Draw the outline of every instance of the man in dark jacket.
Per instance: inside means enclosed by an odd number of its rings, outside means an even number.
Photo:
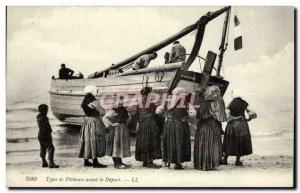
[[[171,49],[170,54],[169,63],[184,62],[186,58],[186,49],[181,45],[179,41],[175,41],[173,44],[172,48]]]
[[[65,67],[65,64],[61,64],[61,69],[59,71],[59,79],[71,79],[73,74],[74,74],[74,71],[70,69]]]
[[[40,156],[42,159],[42,167],[56,168],[60,167],[54,163],[54,151],[55,149],[52,141],[52,137],[51,133],[52,131],[47,115],[48,110],[48,106],[44,104],[40,104],[38,108],[39,113],[37,116],[37,121],[39,129],[38,138],[40,145]],[[45,158],[46,154],[46,151],[48,151],[49,166]]]

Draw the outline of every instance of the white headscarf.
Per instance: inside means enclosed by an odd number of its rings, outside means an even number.
[[[210,110],[213,115],[218,121],[222,122],[226,121],[225,104],[223,99],[221,96],[220,90],[218,86],[214,85],[207,88],[204,94],[206,100],[210,101]]]
[[[168,107],[168,109],[171,109],[177,105],[178,101],[182,99],[186,99],[182,97],[184,97],[187,95],[182,95],[185,93],[185,89],[181,87],[177,87],[172,91],[172,95],[168,96],[171,97],[167,100],[169,100]]]
[[[93,85],[87,85],[89,86],[85,86],[84,91],[85,94],[88,94],[89,93],[93,95],[94,96],[96,96],[98,92],[97,87]]]
[[[172,91],[172,95],[178,95],[185,92],[185,89],[181,87],[177,87]]]
[[[117,115],[117,113],[112,109],[108,111],[107,111],[105,115],[103,116],[102,120],[104,124],[107,128],[111,127],[113,124],[113,123],[110,119]]]

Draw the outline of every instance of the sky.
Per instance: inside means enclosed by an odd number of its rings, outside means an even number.
[[[87,76],[96,71],[109,67],[112,63],[116,63],[135,54],[140,51],[178,32],[185,27],[194,23],[203,15],[210,11],[217,10],[222,7],[25,7],[7,7],[7,63],[6,67],[7,83],[7,101],[17,101],[48,92],[52,75],[57,76],[61,63],[65,63],[70,68]],[[263,96],[264,100],[275,95],[283,95],[288,97],[289,107],[293,105],[294,67],[294,11],[292,7],[233,7],[232,15],[236,14],[241,22],[240,30],[243,36],[243,50],[234,51],[233,42],[235,31],[233,24],[233,16],[230,23],[229,40],[229,45],[224,57],[223,69],[221,75],[231,83],[225,98],[230,98],[231,91],[238,92],[250,100],[255,96]],[[205,57],[208,50],[218,53],[221,37],[224,14],[207,25],[199,55]],[[180,40],[189,53],[193,45],[195,33],[191,33]],[[163,54],[171,48],[167,47],[158,52],[158,58],[149,65],[163,64]],[[199,64],[196,60],[191,67],[191,70],[199,71]]]

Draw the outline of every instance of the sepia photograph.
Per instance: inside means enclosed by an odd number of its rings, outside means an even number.
[[[295,28],[296,9],[289,6],[129,6],[6,6],[6,186],[10,188],[208,188],[295,188],[296,169],[295,164],[296,125],[295,121],[296,99]]]

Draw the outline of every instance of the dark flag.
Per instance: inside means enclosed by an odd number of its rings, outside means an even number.
[[[234,15],[234,19],[235,33],[234,46],[234,50],[238,50],[242,48],[243,46],[242,41],[242,37],[239,27],[240,29],[240,24],[241,24],[239,20],[236,15]]]
[[[240,36],[234,39],[234,49],[237,50],[241,49],[242,47],[242,36]]]
[[[236,15],[235,14],[234,19],[235,27],[241,24],[240,23],[240,22]]]

